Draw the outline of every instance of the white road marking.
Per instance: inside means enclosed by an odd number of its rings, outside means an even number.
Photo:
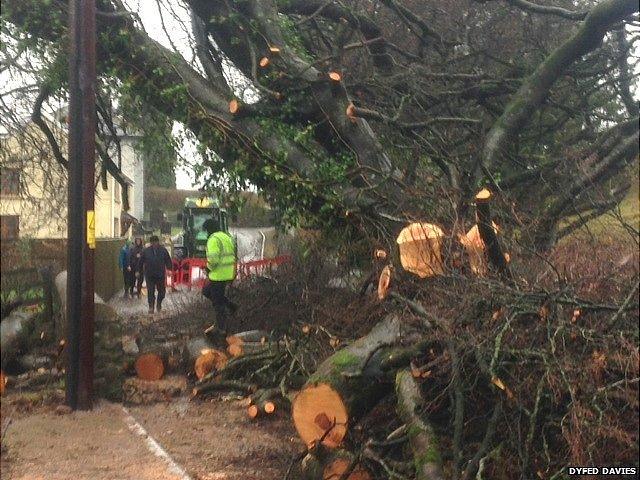
[[[125,420],[129,429],[134,433],[145,439],[146,446],[155,456],[165,461],[168,465],[170,472],[178,476],[182,480],[194,480],[179,464],[178,465],[154,438],[142,427],[123,405],[122,409],[125,415]]]

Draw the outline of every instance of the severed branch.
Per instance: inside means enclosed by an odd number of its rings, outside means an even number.
[[[475,196],[476,204],[477,222],[480,235],[485,245],[487,256],[489,261],[503,278],[508,279],[512,278],[506,259],[499,242],[493,225],[490,207],[491,194],[488,190],[484,189]]]

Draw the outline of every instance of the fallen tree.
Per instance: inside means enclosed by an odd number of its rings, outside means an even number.
[[[400,322],[398,316],[392,315],[383,320],[372,329],[370,333],[354,342],[325,360],[309,378],[305,385],[295,398],[292,405],[292,418],[299,435],[307,446],[322,439],[322,444],[331,448],[339,447],[352,424],[361,416],[372,408],[390,389],[390,383],[386,371],[381,369],[381,364],[388,356],[393,347],[400,339]]]

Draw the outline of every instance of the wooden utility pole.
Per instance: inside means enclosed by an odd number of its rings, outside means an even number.
[[[69,108],[69,122],[68,211],[67,290],[68,357],[66,379],[66,401],[69,406],[85,410],[91,408],[93,397],[93,346],[94,324],[94,261],[95,239],[94,189],[95,177],[95,97],[96,67],[95,0],[70,0]]]

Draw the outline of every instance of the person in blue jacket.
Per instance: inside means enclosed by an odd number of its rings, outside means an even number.
[[[133,283],[133,273],[130,264],[130,246],[131,242],[128,238],[120,251],[119,256],[119,268],[122,270],[124,283],[124,298],[128,300],[130,293]]]

